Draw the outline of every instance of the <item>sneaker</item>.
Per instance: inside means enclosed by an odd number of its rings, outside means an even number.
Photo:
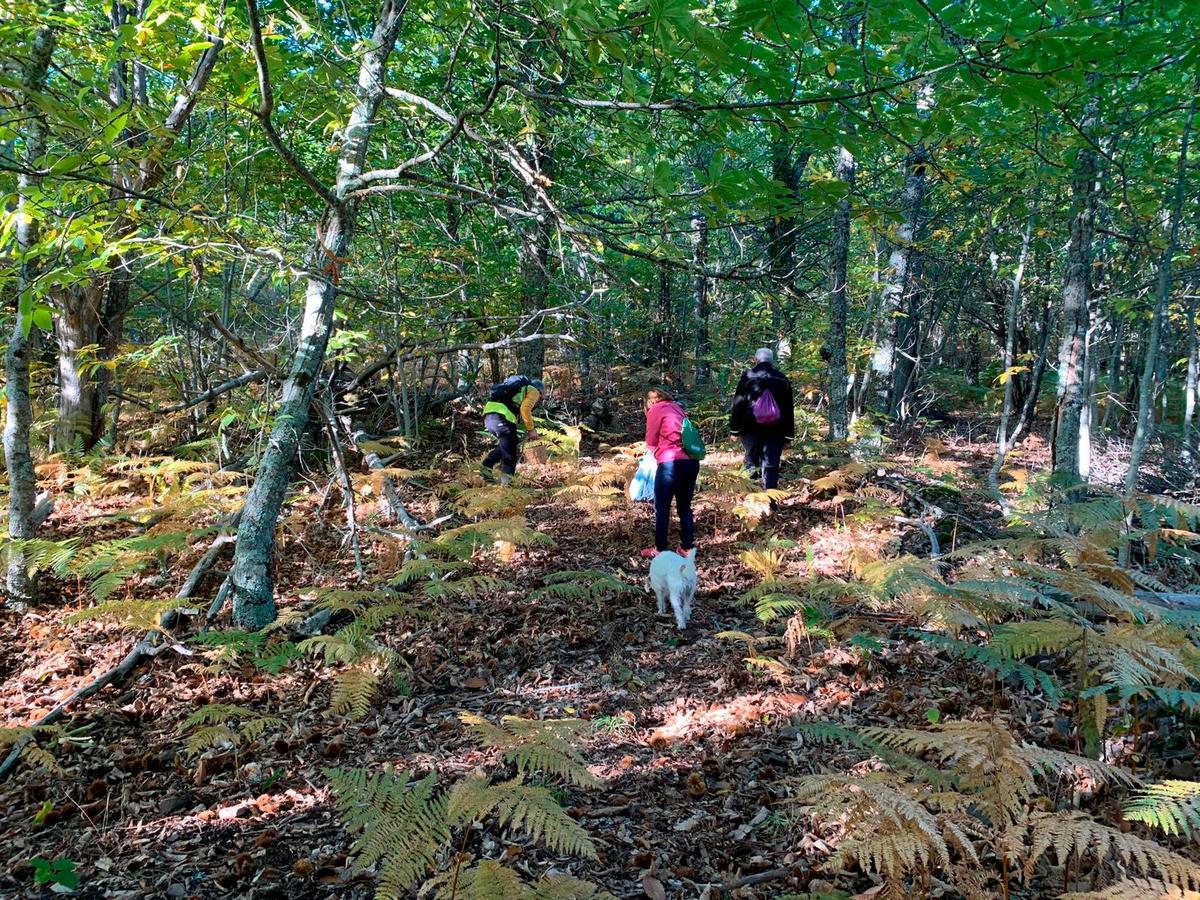
[[[692,552],[693,548],[690,550],[685,549],[681,547],[677,547],[675,551],[678,555],[686,557],[689,552]]]
[[[660,553],[656,548],[650,547],[651,548],[646,548],[640,551],[640,555],[645,558],[654,558]]]

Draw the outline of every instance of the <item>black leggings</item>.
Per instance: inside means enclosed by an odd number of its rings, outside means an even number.
[[[501,472],[511,475],[515,472],[518,449],[518,435],[516,425],[498,413],[490,413],[484,417],[484,428],[497,439],[497,445],[484,459],[481,465],[490,470],[499,462]]]

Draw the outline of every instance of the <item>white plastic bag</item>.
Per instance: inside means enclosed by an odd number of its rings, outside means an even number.
[[[635,502],[645,502],[652,501],[654,497],[654,484],[657,466],[653,452],[648,451],[642,458],[636,471],[628,486],[628,494],[630,499]]]

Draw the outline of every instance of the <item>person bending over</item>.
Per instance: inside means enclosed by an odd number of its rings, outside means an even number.
[[[497,445],[482,461],[482,467],[490,473],[498,463],[500,470],[500,483],[507,484],[515,472],[521,433],[534,433],[533,410],[541,398],[544,388],[541,379],[531,379],[523,375],[513,375],[491,389],[488,401],[483,410],[485,429],[497,440]]]

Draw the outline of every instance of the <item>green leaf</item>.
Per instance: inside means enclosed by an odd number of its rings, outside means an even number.
[[[43,331],[48,332],[53,330],[53,314],[51,308],[44,306],[40,306],[33,309],[31,317],[31,324]]]

